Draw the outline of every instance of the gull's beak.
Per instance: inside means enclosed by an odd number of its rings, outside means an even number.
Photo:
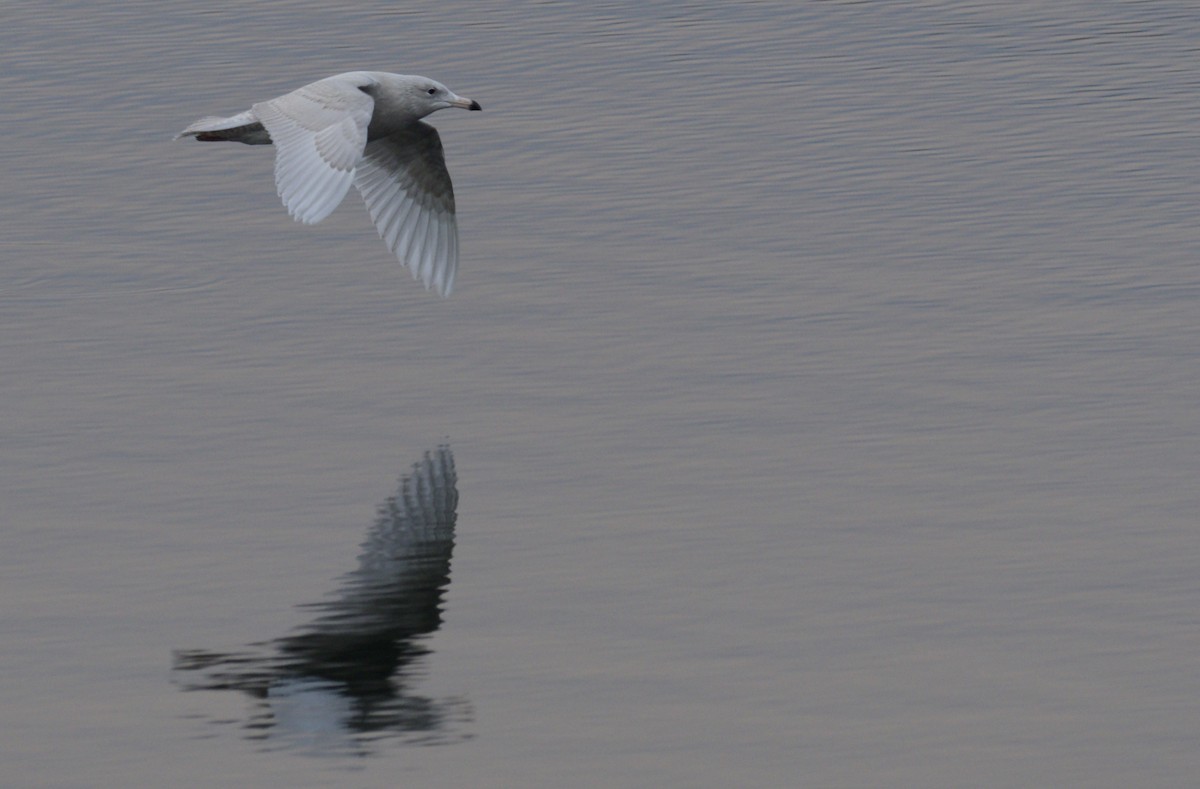
[[[449,101],[449,104],[454,107],[475,111],[481,111],[482,109],[478,102],[467,98],[455,96],[456,97]]]

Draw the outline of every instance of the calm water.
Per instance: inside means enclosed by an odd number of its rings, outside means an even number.
[[[1200,19],[1190,5],[1161,2],[957,3],[430,3],[334,3],[9,2],[0,14],[0,100],[5,108],[0,285],[0,574],[4,649],[0,651],[0,783],[7,787],[251,786],[342,787],[734,787],[1183,786],[1200,771],[1200,485],[1200,164]],[[387,255],[356,195],[317,228],[291,223],[274,194],[271,149],[172,142],[172,134],[200,115],[233,112],[322,76],[362,68],[426,74],[483,103],[486,112],[436,114],[458,195],[463,259],[453,298],[428,295]]]

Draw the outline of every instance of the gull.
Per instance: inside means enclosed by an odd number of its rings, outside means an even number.
[[[275,177],[278,193],[291,217],[310,225],[325,219],[341,202],[352,184],[358,189],[378,230],[390,251],[426,285],[446,297],[452,290],[458,263],[458,237],[453,190],[438,131],[420,119],[440,109],[453,107],[481,111],[480,103],[457,95],[440,83],[426,77],[356,70],[322,79],[228,117],[205,116],[176,135],[204,141],[227,141],[276,146]]]

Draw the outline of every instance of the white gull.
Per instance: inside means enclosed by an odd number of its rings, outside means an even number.
[[[234,141],[250,144],[276,144],[275,178],[278,192],[291,217],[308,225],[322,221],[340,204],[352,183],[358,189],[386,245],[428,288],[432,285],[441,296],[451,293],[458,263],[458,238],[453,190],[437,130],[420,119],[442,108],[482,109],[478,102],[457,95],[441,84],[425,77],[356,70],[319,80],[230,117],[205,117],[188,126],[176,138],[192,136],[201,141]]]

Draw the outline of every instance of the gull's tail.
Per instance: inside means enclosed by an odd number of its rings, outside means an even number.
[[[180,132],[174,139],[191,136],[201,141],[235,141],[247,144],[271,144],[271,138],[251,109],[227,118],[209,116],[199,119]]]

